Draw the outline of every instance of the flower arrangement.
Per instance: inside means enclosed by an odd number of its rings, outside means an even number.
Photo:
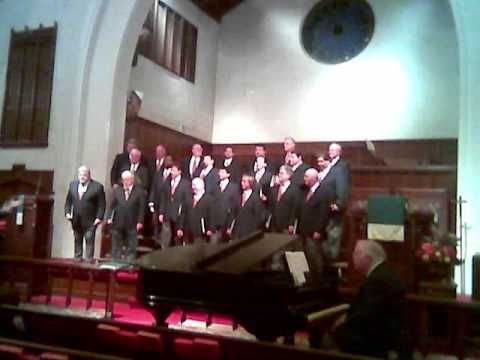
[[[420,245],[416,252],[416,256],[424,263],[431,263],[433,262],[443,264],[451,264],[453,265],[461,263],[457,257],[457,246],[459,239],[454,233],[442,233],[433,227],[428,235],[424,236]]]

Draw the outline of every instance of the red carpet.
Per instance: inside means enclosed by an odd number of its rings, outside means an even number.
[[[150,326],[155,326],[156,324],[155,318],[151,312],[133,299],[127,303],[117,302],[114,303],[113,315],[112,320],[124,323],[129,323]],[[77,297],[73,297],[69,308],[77,310],[86,310],[86,299]],[[52,296],[50,305],[65,309],[66,297],[61,295]],[[91,309],[103,311],[105,310],[105,302],[101,300],[93,300]],[[45,304],[46,299],[46,295],[40,295],[32,297],[31,303],[36,304]]]

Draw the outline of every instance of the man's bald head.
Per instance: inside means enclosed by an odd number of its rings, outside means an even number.
[[[353,261],[355,269],[363,274],[367,274],[369,272],[373,265],[380,263],[386,260],[386,254],[382,246],[378,242],[371,240],[361,240],[357,241],[353,255]]]
[[[304,182],[307,187],[311,188],[317,181],[318,183],[318,172],[317,170],[313,168],[310,168],[306,170],[304,176]]]

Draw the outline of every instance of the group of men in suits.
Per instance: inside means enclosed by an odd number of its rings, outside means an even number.
[[[111,170],[111,182],[113,194],[107,214],[107,223],[112,223],[112,255],[116,260],[121,258],[122,243],[126,242],[128,260],[132,260],[135,254],[137,233],[142,230],[146,211],[151,213],[155,223],[154,235],[157,246],[164,248],[169,246],[201,241],[216,242],[242,238],[258,230],[297,233],[303,240],[309,262],[314,267],[319,267],[323,257],[335,258],[338,253],[340,236],[336,237],[337,243],[333,244],[327,230],[341,224],[342,215],[349,197],[349,168],[341,157],[341,146],[331,143],[328,157],[322,158],[327,165],[317,170],[304,162],[302,154],[295,150],[295,141],[291,138],[286,138],[284,144],[286,163],[277,166],[267,161],[265,145],[256,145],[252,163],[243,169],[234,154],[232,147],[225,147],[224,158],[216,163],[212,155],[203,153],[202,144],[194,144],[191,149],[191,155],[176,163],[161,144],[156,147],[155,158],[149,162],[145,160],[133,139],[127,142],[125,152],[117,155]],[[84,237],[87,247],[87,260],[92,258],[95,229],[102,220],[105,209],[105,196],[103,186],[91,179],[89,169],[80,168],[78,179],[70,184],[65,206],[66,217],[71,221],[75,236],[75,258],[82,258],[82,242]],[[87,197],[80,196],[81,192],[88,193]]]

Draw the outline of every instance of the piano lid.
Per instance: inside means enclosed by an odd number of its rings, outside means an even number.
[[[233,274],[240,274],[244,273],[256,265],[272,256],[273,254],[282,249],[295,240],[295,237],[287,234],[276,234],[257,232],[244,239],[232,241],[228,243],[214,244],[203,243],[169,248],[162,250],[157,250],[138,259],[137,263],[140,267],[151,270],[181,272],[209,271]]]

